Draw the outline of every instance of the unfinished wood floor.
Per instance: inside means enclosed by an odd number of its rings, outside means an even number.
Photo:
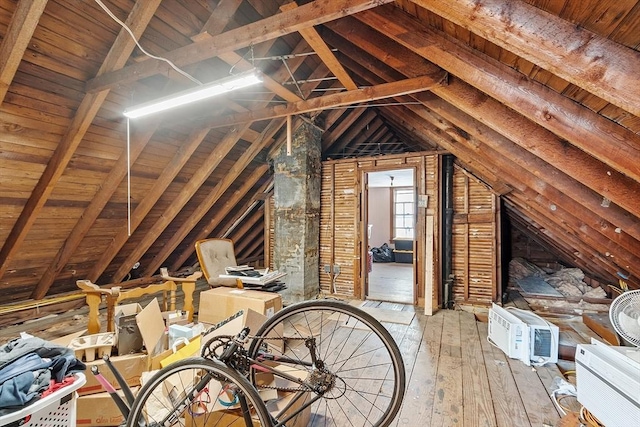
[[[414,300],[413,289],[414,291],[413,278],[413,264],[395,263],[374,263],[368,277],[369,283],[367,299],[412,304]]]
[[[509,360],[503,352],[487,342],[487,324],[476,321],[473,314],[462,311],[442,310],[429,318],[417,310],[411,325],[384,323],[396,340],[402,352],[407,373],[407,392],[399,415],[392,426],[465,426],[534,427],[555,426],[560,417],[549,396],[550,386],[555,376],[562,376],[556,365],[549,365],[533,369],[516,360]],[[414,306],[408,305],[367,301],[365,306],[414,311]]]

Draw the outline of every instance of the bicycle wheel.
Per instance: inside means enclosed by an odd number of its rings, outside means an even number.
[[[384,427],[389,425],[399,410],[405,392],[405,371],[401,355],[395,342],[385,327],[367,313],[343,302],[332,300],[314,300],[291,305],[270,319],[255,333],[249,349],[249,356],[256,360],[272,360],[277,369],[304,380],[303,388],[294,383],[282,386],[290,391],[306,389],[305,405],[309,406],[310,412],[299,412],[298,417],[309,417],[309,426],[369,426]],[[255,370],[250,377],[259,390],[262,385],[257,380],[258,374]],[[283,413],[274,417],[282,422]]]
[[[196,357],[178,361],[160,370],[142,387],[133,404],[126,425],[130,427],[151,426],[243,427],[272,426],[271,417],[256,390],[247,379],[219,362]]]

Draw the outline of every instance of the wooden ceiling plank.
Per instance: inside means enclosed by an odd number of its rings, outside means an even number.
[[[134,163],[140,155],[151,138],[154,132],[153,130],[146,130],[138,135],[132,134],[130,150],[127,157],[126,152],[121,155],[88,205],[84,210],[81,217],[76,223],[51,263],[42,275],[32,294],[32,299],[41,299],[72,256],[76,249],[88,232],[126,175],[129,162]]]
[[[393,0],[315,0],[296,9],[278,14],[233,30],[217,35],[208,40],[197,42],[164,54],[164,57],[180,67],[215,57],[222,53],[236,50],[280,37],[316,25],[391,2]],[[87,83],[87,91],[92,92],[106,89],[117,85],[131,82],[160,73],[165,73],[169,71],[169,65],[162,61],[144,61],[107,74],[98,76]]]
[[[601,160],[618,171],[640,182],[640,164],[633,159],[640,158],[640,136],[534,81],[523,79],[520,73],[490,58],[478,55],[469,47],[446,38],[440,33],[423,25],[404,13],[392,7],[383,6],[380,10],[363,12],[355,17],[428,60],[448,70],[469,84],[487,94],[584,151]]]
[[[637,116],[640,116],[640,88],[634,76],[640,68],[640,53],[571,23],[519,0],[485,0],[481,3],[471,0],[411,0],[415,3],[443,17],[528,60],[578,86]]]
[[[312,27],[308,27],[300,30],[299,32],[328,68],[338,79],[347,90],[353,90],[357,89],[357,86],[350,76],[324,41],[316,29]],[[283,11],[293,10],[298,7],[295,1],[284,5],[279,8]]]
[[[365,110],[363,114],[359,115],[356,121],[353,121],[347,129],[332,146],[327,148],[337,152],[344,152],[346,147],[350,145],[355,137],[359,135],[365,127],[377,117],[377,113],[371,108],[356,108],[356,110]]]
[[[265,193],[272,183],[273,179],[270,179],[263,184],[246,203],[239,207],[236,206],[239,200],[243,198],[264,175],[269,172],[268,165],[263,165],[256,169],[249,180],[247,180],[237,192],[241,195],[238,200],[228,200],[225,203],[220,209],[216,209],[215,215],[210,219],[208,224],[200,229],[195,237],[182,245],[185,249],[174,260],[171,267],[172,271],[175,271],[182,267],[195,251],[195,241],[209,237],[216,227],[233,211],[236,214],[227,221],[228,224],[235,224],[254,202],[261,200]],[[264,172],[260,172],[264,167]]]
[[[54,152],[14,226],[0,251],[0,278],[5,274],[9,260],[21,245],[69,162],[77,147],[81,142],[107,96],[110,91],[106,90],[91,94],[86,94],[80,104],[65,134]],[[118,35],[98,73],[103,73],[124,66],[135,45],[126,31],[122,30]],[[127,18],[127,23],[134,34],[138,36],[143,32],[161,0],[146,1],[138,0]],[[34,289],[33,295],[42,299],[49,287],[44,284]]]
[[[95,283],[99,278],[127,241],[131,233],[135,231],[163,194],[194,153],[209,132],[209,130],[194,131],[179,148],[172,159],[160,174],[158,178],[135,208],[131,215],[130,224],[123,224],[116,233],[93,266],[87,275],[87,279]],[[215,161],[221,158],[221,153],[217,153],[218,147],[213,151],[217,152],[212,164],[219,164]],[[205,162],[203,168],[208,168],[209,164]],[[223,147],[221,151],[226,151]]]
[[[284,124],[284,120],[274,120],[262,133],[263,137],[260,142],[252,144],[235,163],[222,180],[210,191],[205,198],[182,224],[169,241],[165,242],[160,251],[144,271],[144,275],[152,275],[171,254],[180,243],[185,239],[188,234],[199,222],[260,151],[271,144],[273,136]],[[126,258],[130,262],[141,257],[160,235],[172,218],[167,221],[161,218],[149,233],[147,233],[134,252]],[[126,275],[128,270],[122,267],[117,270],[115,277],[120,279]]]
[[[40,18],[47,4],[47,0],[20,0],[17,5],[4,37],[0,46],[0,106],[1,106],[8,90],[35,30],[38,24]]]
[[[263,234],[263,228],[261,223],[257,228],[256,224],[263,221],[264,215],[264,211],[261,206],[243,220],[242,226],[235,230],[233,234],[227,238],[234,240],[234,249],[236,250],[236,254],[242,257],[247,247]]]
[[[566,98],[550,101],[552,92],[530,82],[526,91],[521,87],[528,82],[509,80],[509,75],[513,70],[506,70],[475,55],[439,36],[434,31],[425,28],[403,13],[399,14],[391,9],[384,9],[384,17],[376,12],[364,12],[357,17],[403,45],[446,69],[454,65],[461,70],[465,70],[469,62],[475,65],[463,73],[464,78],[495,98],[489,98],[483,93],[475,93],[467,83],[451,78],[449,85],[434,87],[433,92],[484,122],[541,157],[560,168],[570,169],[594,190],[631,212],[640,211],[639,204],[632,195],[637,192],[637,182],[618,172],[622,170],[640,181],[640,165],[632,159],[640,158],[640,144],[632,148],[628,141],[619,141],[611,137],[616,131],[606,135],[604,146],[596,148],[596,129],[601,119],[607,122],[606,127],[613,125],[621,136],[623,128],[586,109],[573,105],[563,109]],[[568,146],[564,140],[545,128],[534,124],[542,122],[557,130],[556,124],[573,108],[580,108],[580,115],[559,127],[570,127],[574,132],[570,135],[565,131],[572,145]],[[415,39],[414,35],[419,32],[423,36],[427,33],[433,33],[433,40]],[[456,92],[464,87],[466,99],[454,94],[452,81]],[[507,109],[505,104],[534,121],[526,120],[519,114]],[[589,126],[580,126],[590,114]],[[571,156],[567,156],[566,149],[576,148]],[[582,140],[577,140],[579,133],[585,134]],[[528,95],[512,97],[516,92]],[[629,141],[637,140],[638,136],[632,135]],[[537,113],[544,113],[543,118],[535,117]],[[548,109],[539,110],[541,105],[547,105]],[[497,110],[489,110],[491,106],[496,106]],[[516,98],[521,104],[515,105]],[[554,116],[549,111],[557,112]]]
[[[327,95],[284,105],[279,105],[258,110],[215,117],[209,120],[194,121],[194,126],[200,126],[208,128],[212,128],[277,118],[306,113],[331,108],[387,98],[407,94],[429,90],[443,83],[446,73],[439,71],[432,75],[427,75],[401,81],[383,84],[335,94]]]

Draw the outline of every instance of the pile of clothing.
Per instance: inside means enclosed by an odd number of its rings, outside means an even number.
[[[86,369],[85,364],[76,358],[73,350],[35,337],[16,338],[0,347],[0,416],[33,403],[45,395],[73,382],[73,373]]]

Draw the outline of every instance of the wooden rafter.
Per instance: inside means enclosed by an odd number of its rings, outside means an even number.
[[[14,225],[0,252],[0,278],[5,274],[10,258],[19,248],[26,237],[42,208],[52,192],[55,185],[63,173],[77,147],[81,142],[107,96],[110,91],[105,90],[85,95],[61,141],[57,146],[42,175]],[[135,44],[127,32],[123,29],[118,35],[99,71],[98,74],[121,68],[126,62],[134,48]],[[137,37],[143,32],[159,4],[160,0],[147,1],[139,0],[134,6],[126,22]],[[42,286],[34,290],[32,297],[43,297],[49,286]]]
[[[513,145],[515,141],[493,129],[503,129],[503,133],[510,134],[509,130],[519,129],[523,125],[522,135],[520,132],[513,134],[522,142],[517,144],[532,157],[526,158],[543,160],[535,165],[540,168],[545,164],[552,166],[539,154],[528,150],[529,146],[525,141],[525,135],[536,135],[541,129],[493,100],[484,108],[495,108],[491,128],[486,123],[487,115],[479,114],[478,101],[489,102],[486,96],[465,85],[465,91],[451,90],[452,86],[459,87],[463,84],[455,79],[447,86],[432,91],[439,94],[442,98],[434,98],[425,93],[413,96],[460,127],[455,117],[463,116],[462,108],[470,116],[478,120],[473,128],[465,130],[470,134],[493,135],[486,140],[499,150]],[[546,133],[539,137],[548,142],[558,140],[557,151],[551,158],[555,157],[557,167],[541,169],[544,176],[554,177],[553,182],[565,183],[565,180],[555,180],[555,171],[562,170],[579,179],[561,188],[563,193],[571,195],[601,216],[627,233],[640,241],[640,224],[616,205],[605,208],[600,207],[601,197],[580,183],[585,183],[592,179],[589,174],[582,171],[576,158],[585,154],[562,143],[553,135]],[[372,56],[389,63],[394,63],[398,70],[406,73],[407,77],[424,72],[419,68],[430,69],[431,65],[410,51],[388,46],[388,39],[374,31],[352,30],[358,24],[347,19],[337,25],[332,24],[331,28],[347,37],[356,45],[369,52]],[[385,78],[389,78],[385,71],[381,71],[381,67],[372,67]],[[358,58],[353,50],[350,55],[364,62],[366,58]],[[521,159],[521,155],[511,153],[510,157]],[[389,57],[389,51],[393,51],[393,56]],[[380,50],[381,45],[387,49]],[[561,158],[567,161],[560,162]]]
[[[56,277],[60,273],[115,191],[124,177],[127,164],[134,163],[157,129],[159,122],[155,120],[147,123],[144,133],[133,137],[134,143],[129,153],[123,153],[98,192],[92,200],[47,269],[41,277],[32,296],[41,297],[51,285]],[[209,131],[207,129],[193,132],[183,150],[179,150],[173,160],[165,169],[149,192],[133,212],[130,224],[124,224],[111,242],[98,261],[94,264],[87,277],[91,281],[95,282],[127,240],[130,233],[136,229],[192,154]]]
[[[239,216],[245,213],[251,204],[257,200],[271,183],[271,179],[266,182],[262,185],[248,202],[238,208],[237,204],[259,180],[264,174],[268,172],[268,167],[263,171],[259,170],[268,165],[264,165],[256,170],[252,175],[251,179],[247,180],[237,192],[238,201],[234,195],[233,200],[226,201],[220,209],[216,209],[215,214],[210,219],[208,225],[201,228],[195,238],[191,239],[181,245],[185,248],[175,259],[172,264],[172,270],[176,270],[183,266],[189,257],[193,254],[195,242],[201,239],[207,238],[220,223],[225,218],[233,211],[237,213],[228,221],[232,224],[237,220]]]
[[[469,47],[461,43],[452,41],[439,32],[422,24],[409,15],[393,7],[385,7],[355,15],[358,19],[405,47],[462,79],[467,83],[521,114],[547,130],[570,142],[578,148],[637,181],[640,181],[640,164],[633,159],[640,158],[640,136],[561,95],[536,81],[523,79],[521,74],[507,66],[487,57],[478,55]]]
[[[595,194],[584,191],[582,185],[571,177],[560,172],[522,148],[517,146],[492,130],[470,118],[465,119],[465,114],[445,102],[417,94],[416,99],[424,98],[425,105],[440,111],[444,111],[448,118],[455,121],[455,126],[447,123],[439,116],[435,117],[427,110],[417,110],[413,106],[407,107],[420,115],[420,120],[407,121],[411,115],[405,113],[395,114],[402,122],[400,126],[406,128],[418,127],[413,132],[422,135],[428,135],[465,161],[465,166],[473,168],[478,166],[477,161],[481,162],[481,169],[497,159],[502,159],[487,175],[487,171],[480,173],[488,183],[500,177],[510,183],[520,183],[519,190],[527,192],[534,188],[548,195],[548,200],[555,200],[558,206],[567,205],[566,212],[584,212],[584,206],[580,209],[581,203],[591,200],[593,209],[597,209],[600,201]],[[605,248],[630,262],[635,259],[630,251],[637,242],[627,236],[625,244],[611,243],[620,239],[619,233],[614,232],[614,227],[603,227],[600,215],[590,214],[582,217],[577,221],[572,219],[572,224],[580,233],[587,227],[594,227],[590,234],[597,235],[602,232],[602,236],[590,243],[601,248]],[[458,141],[453,144],[440,137],[445,133],[433,134],[424,125],[429,122],[442,129],[438,132],[445,132]],[[473,141],[462,138],[454,129],[465,129],[468,135],[478,135],[482,140]],[[569,201],[565,195],[554,189],[554,185],[560,185],[567,196],[577,194],[576,201]],[[540,172],[541,177],[548,178],[546,183],[539,184],[541,178],[528,172],[532,167]],[[540,198],[534,194],[529,196],[532,203],[540,203],[544,206],[544,197]],[[500,153],[510,146],[514,148],[505,155]],[[494,151],[485,144],[491,145],[500,151]],[[530,174],[526,184],[521,181]],[[611,208],[599,209],[608,212]],[[384,110],[392,112],[393,108],[388,108]],[[562,215],[559,211],[556,215]]]
[[[0,105],[2,105],[7,92],[29,43],[47,3],[47,0],[20,0],[17,5],[14,13],[0,46]]]
[[[353,90],[357,89],[357,86],[331,50],[324,41],[315,28],[310,27],[299,30],[299,32],[328,68],[338,79],[344,86],[348,90]],[[286,11],[295,9],[298,7],[296,3],[292,2],[281,6],[281,10]]]
[[[316,25],[391,2],[393,0],[316,0],[293,10],[284,12],[210,38],[167,53],[163,56],[178,66],[184,66],[212,58],[226,52],[234,51],[245,47],[274,39]],[[160,73],[169,72],[169,65],[160,61],[145,61],[126,67],[121,70],[99,76],[88,82],[87,91],[92,92],[131,82]]]
[[[640,87],[637,83],[636,74],[640,68],[640,53],[591,32],[524,2],[520,0],[484,0],[480,3],[472,0],[410,0],[418,5],[439,15],[522,57],[572,83],[635,115],[640,117]]]
[[[188,219],[182,223],[169,241],[165,242],[151,264],[145,267],[144,274],[149,276],[155,272],[205,215],[260,151],[271,144],[273,136],[281,127],[283,123],[279,121],[271,124],[262,133],[260,140],[249,147],[234,164],[221,181],[209,192],[205,198],[190,215]],[[155,241],[166,226],[167,220],[160,217],[150,232],[146,234],[136,248],[127,258],[124,265],[132,265],[133,260],[140,258]],[[115,274],[114,279],[121,280],[129,270],[121,266]],[[168,219],[170,223],[173,217]]]
[[[331,108],[387,98],[407,94],[429,90],[442,84],[447,74],[440,71],[431,75],[427,75],[401,81],[384,84],[310,99],[284,105],[279,105],[242,113],[238,113],[221,116],[205,121],[198,121],[196,125],[208,128],[214,128],[249,122],[285,117],[289,115],[301,114]]]

